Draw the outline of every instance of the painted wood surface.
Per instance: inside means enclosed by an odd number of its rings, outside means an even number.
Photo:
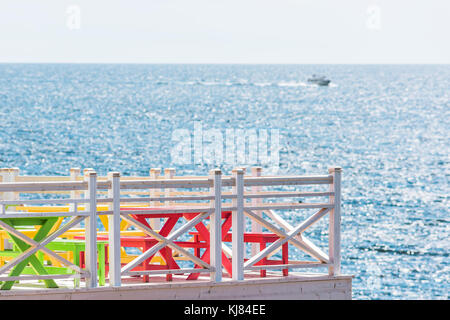
[[[91,289],[98,287],[97,270],[97,238],[100,234],[97,229],[97,216],[107,220],[109,240],[109,270],[110,286],[122,287],[122,277],[139,274],[154,275],[161,274],[172,275],[181,270],[170,269],[133,271],[141,263],[169,248],[182,259],[191,261],[200,268],[196,272],[209,273],[211,282],[223,282],[222,267],[225,258],[232,263],[232,280],[245,281],[247,272],[281,269],[328,268],[329,276],[336,277],[340,275],[341,201],[341,168],[330,168],[328,175],[300,176],[263,176],[261,168],[253,168],[249,176],[241,167],[233,170],[231,176],[223,175],[219,169],[212,170],[208,176],[190,177],[177,176],[174,169],[166,168],[162,177],[160,169],[151,169],[148,177],[123,177],[118,173],[111,173],[104,177],[98,177],[93,169],[71,168],[69,176],[55,177],[20,176],[20,170],[14,169],[0,169],[0,217],[19,219],[57,218],[68,217],[69,222],[41,242],[21,236],[20,231],[13,231],[5,225],[1,227],[31,245],[29,250],[11,264],[10,269],[40,251],[75,269],[77,273],[87,277],[86,286]],[[75,228],[84,219],[87,226],[84,230],[86,245],[86,270],[74,268],[74,264],[62,258],[44,245]],[[124,225],[134,226],[140,233],[156,239],[159,243],[130,259],[124,265],[120,237],[128,231],[122,230]],[[179,237],[201,222],[205,222],[209,230],[209,247],[208,262],[204,261],[196,254],[177,244]],[[305,231],[325,216],[329,216],[329,226],[328,253],[304,235]],[[258,233],[266,229],[278,238],[264,247],[252,244],[250,257],[244,256],[245,249],[244,234],[247,221],[251,226],[251,231]],[[313,261],[291,261],[277,265],[264,263],[286,245],[292,250],[299,250],[307,254]],[[162,226],[158,221],[179,214],[193,214],[198,215],[165,235],[159,233]],[[232,234],[231,249],[224,243],[221,231],[221,216],[224,211],[232,211]],[[297,225],[290,224],[280,213],[284,211],[295,212],[308,209],[316,211]],[[64,199],[22,199],[21,195],[31,193],[69,195]],[[327,187],[324,191],[292,190],[295,186]],[[131,216],[144,215],[150,218],[150,226],[145,225]]]

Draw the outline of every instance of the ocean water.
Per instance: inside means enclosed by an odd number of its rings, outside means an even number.
[[[353,299],[448,299],[450,290],[449,237],[449,201],[450,65],[190,65],[0,64],[0,167],[19,167],[22,174],[67,174],[70,167],[95,168],[101,175],[113,170],[125,174],[147,174],[150,167],[176,167],[179,174],[196,173],[205,174],[212,165],[201,164],[177,166],[170,157],[174,129],[182,128],[193,131],[194,121],[201,121],[204,128],[265,129],[280,129],[280,150],[279,173],[296,174],[326,174],[328,167],[336,165],[343,167],[342,273],[355,275],[353,283]],[[306,79],[313,73],[326,75],[333,81],[330,87],[318,87],[307,83]],[[232,165],[222,165],[225,171],[231,170]]]

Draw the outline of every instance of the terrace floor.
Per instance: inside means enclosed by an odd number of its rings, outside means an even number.
[[[226,276],[221,283],[214,283],[209,280],[209,275],[200,276],[198,280],[190,281],[186,279],[186,275],[173,275],[173,280],[168,283],[164,275],[150,276],[150,283],[145,283],[139,278],[123,278],[121,287],[112,288],[108,285],[101,287],[90,289],[85,288],[82,280],[80,288],[74,288],[73,279],[55,280],[61,288],[53,289],[45,288],[43,284],[36,281],[23,281],[15,285],[10,291],[0,291],[0,300],[31,300],[35,299],[42,300],[46,299],[57,300],[76,300],[103,299],[114,300],[118,299],[149,300],[164,300],[177,299],[182,300],[203,299],[218,300],[222,299],[239,300],[290,299],[294,300],[309,299],[315,300],[326,299],[351,299],[352,294],[351,290],[352,276],[344,275],[332,277],[326,274],[314,274],[290,272],[290,276],[282,277],[279,272],[267,272],[267,277],[261,278],[258,273],[245,273],[245,281],[234,281]]]

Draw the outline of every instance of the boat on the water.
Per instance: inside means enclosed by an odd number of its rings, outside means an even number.
[[[318,76],[314,74],[311,78],[307,79],[308,82],[316,84],[320,86],[328,86],[328,84],[332,81],[330,80],[325,78],[325,76]]]

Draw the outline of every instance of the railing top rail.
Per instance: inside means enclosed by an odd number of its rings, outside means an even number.
[[[0,200],[0,204],[5,205],[26,204],[73,204],[88,203],[90,199],[30,199],[32,200],[26,199],[18,199],[16,200]]]
[[[260,177],[244,177],[244,186],[263,186],[286,185],[303,185],[326,184],[331,184],[333,181],[333,177],[330,175],[321,175],[319,176],[278,176],[270,177],[266,176]]]
[[[25,212],[5,212],[4,214],[0,214],[0,219],[17,218],[37,218],[46,217],[44,218],[53,217],[58,217],[89,216],[90,214],[89,212],[81,211],[71,211],[67,212],[29,212],[31,213]],[[100,214],[105,214],[107,213],[101,212],[97,212]]]
[[[204,178],[206,179],[199,179],[195,180],[191,179],[179,179],[175,180],[169,179],[162,179],[140,180],[124,180],[126,179],[120,181],[120,189],[141,189],[164,188],[207,188],[211,186],[211,180]]]
[[[125,178],[120,181],[120,189],[150,189],[155,188],[159,189],[172,188],[208,188],[212,186],[213,182],[211,178],[204,177],[196,179],[146,179],[138,180]],[[0,182],[0,192],[17,192],[62,191],[87,190],[87,182],[83,181],[45,181],[33,182]],[[332,175],[325,175],[321,176],[300,176],[256,177],[244,176],[244,186],[264,186],[301,185],[330,184],[334,181]],[[112,188],[110,181],[97,181],[97,189],[103,190]],[[232,177],[224,177],[222,180],[222,186],[235,186],[235,179]]]
[[[48,181],[46,182],[12,182],[0,183],[0,192],[16,192],[39,191],[62,191],[83,190],[87,190],[87,182],[69,181]]]

